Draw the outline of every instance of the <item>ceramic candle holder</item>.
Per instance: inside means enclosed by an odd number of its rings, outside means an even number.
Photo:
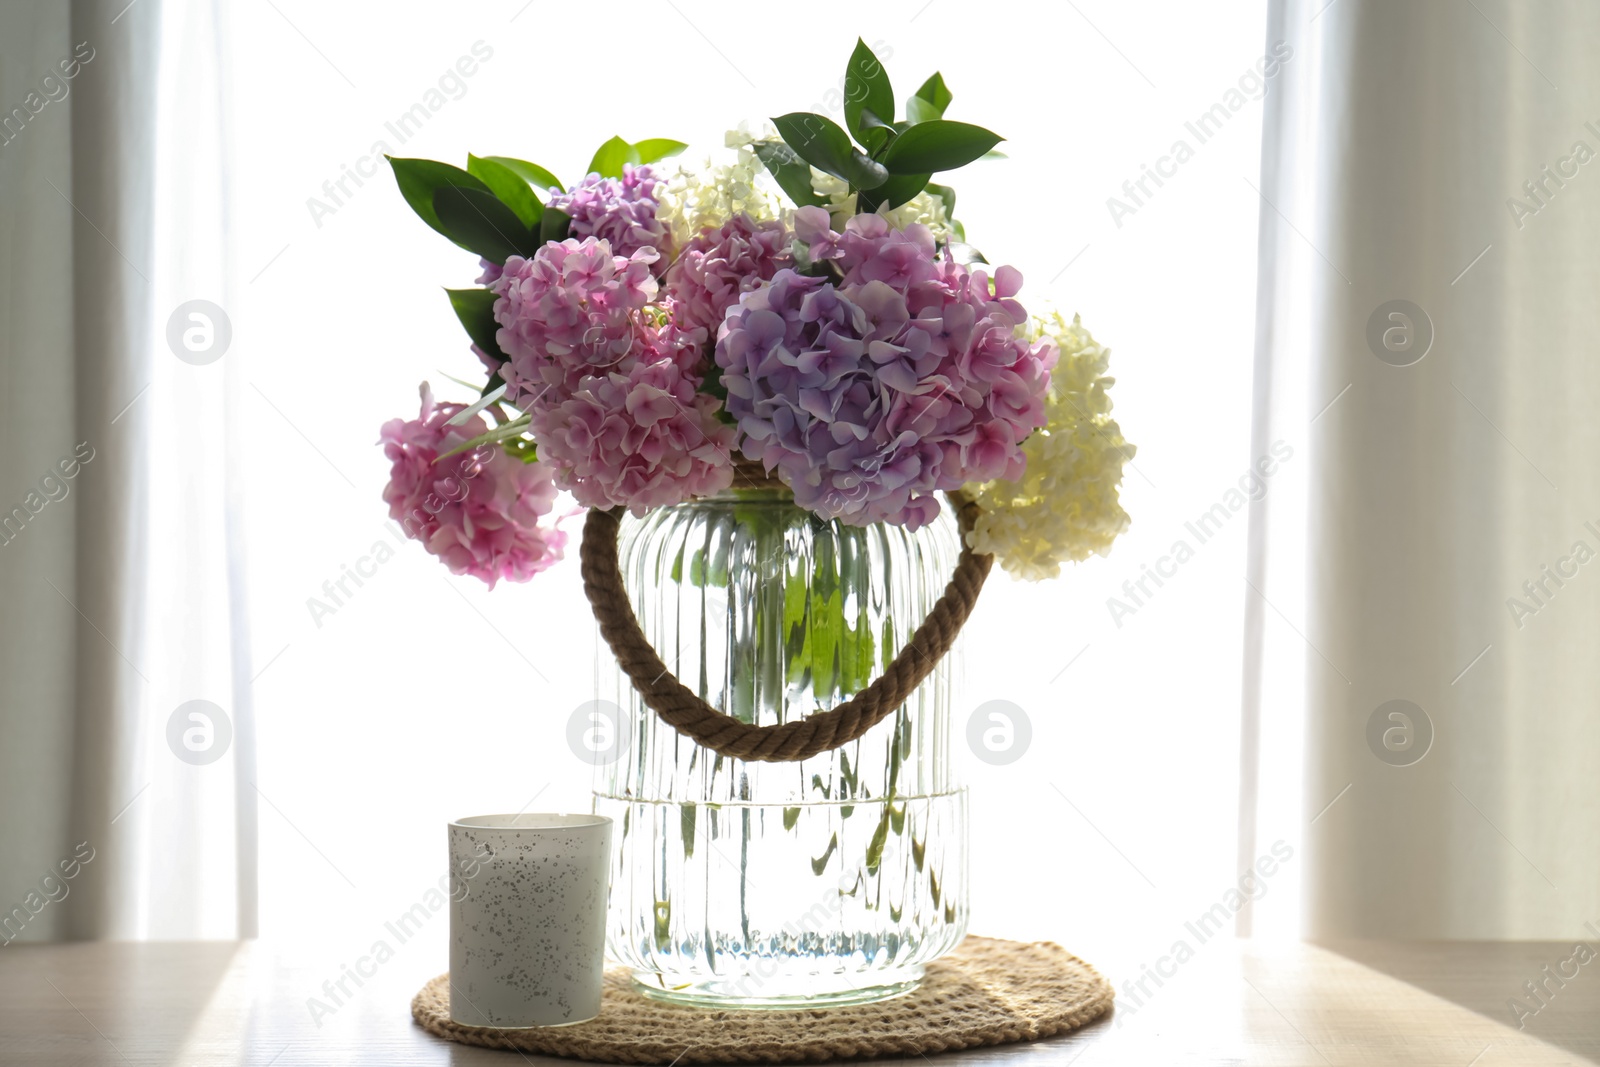
[[[613,820],[602,816],[527,813],[468,817],[451,823],[448,828],[452,882],[450,978],[451,1019],[462,1024],[508,1028],[566,1025],[590,1020],[599,1014],[604,963],[605,921]]]

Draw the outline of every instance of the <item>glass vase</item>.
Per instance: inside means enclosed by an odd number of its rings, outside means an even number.
[[[968,911],[965,795],[953,772],[950,721],[957,654],[953,649],[901,707],[857,740],[795,763],[746,762],[705,749],[659,720],[618,669],[615,694],[625,738],[618,758],[597,770],[595,811],[613,817],[616,827],[607,949],[651,995],[693,1002],[748,1006],[862,1002],[902,993],[920,980],[924,965],[953,949],[965,933]],[[941,596],[960,555],[957,524],[948,504],[937,521],[913,533],[896,526],[854,527],[822,520],[796,505],[788,491],[770,483],[623,519],[619,536],[619,566],[642,631],[683,684],[714,706],[746,723],[779,724],[835,706],[865,687],[898,653]]]

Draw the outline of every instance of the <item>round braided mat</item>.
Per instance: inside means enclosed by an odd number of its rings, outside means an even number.
[[[1069,1032],[1110,1011],[1114,989],[1091,966],[1050,942],[1026,943],[968,936],[952,954],[929,965],[924,979],[913,992],[877,1003],[795,1011],[763,1008],[744,1011],[687,1007],[650,999],[635,988],[627,971],[613,968],[606,973],[601,1013],[595,1020],[569,1026],[510,1030],[459,1024],[450,1019],[448,974],[434,979],[413,998],[412,1013],[416,1023],[434,1035],[463,1044],[618,1064],[790,1063],[922,1054],[1033,1040]]]

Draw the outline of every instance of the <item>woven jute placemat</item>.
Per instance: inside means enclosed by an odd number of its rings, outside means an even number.
[[[435,978],[412,1000],[413,1019],[429,1033],[464,1044],[615,1064],[708,1064],[813,1062],[924,1054],[1042,1039],[1076,1029],[1111,1011],[1113,987],[1088,964],[1050,942],[1027,943],[968,936],[952,954],[929,965],[924,980],[910,993],[878,1003],[809,1010],[728,1010],[688,1007],[651,999],[636,990],[626,970],[614,969],[606,973],[601,1013],[595,1020],[564,1027],[510,1030],[459,1024],[450,1019],[448,975]]]

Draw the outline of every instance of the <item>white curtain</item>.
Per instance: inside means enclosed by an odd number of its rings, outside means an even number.
[[[235,357],[208,346],[226,315],[173,316],[191,300],[227,305],[215,15],[209,4],[77,0],[0,6],[0,312],[0,506],[9,520],[0,539],[0,812],[0,940],[72,937],[229,937],[253,932],[255,920],[253,749],[232,470],[237,448],[229,430]]]
[[[1569,939],[1600,913],[1600,713],[1600,494],[1595,487],[1600,448],[1600,311],[1600,73],[1590,53],[1600,36],[1600,6],[1579,0],[1524,4],[1500,0],[1282,0],[1273,6],[1269,39],[1289,38],[1299,51],[1267,107],[1263,171],[1255,451],[1280,438],[1304,447],[1306,480],[1255,505],[1251,546],[1241,855],[1281,835],[1305,841],[1305,932],[1315,936]]]

